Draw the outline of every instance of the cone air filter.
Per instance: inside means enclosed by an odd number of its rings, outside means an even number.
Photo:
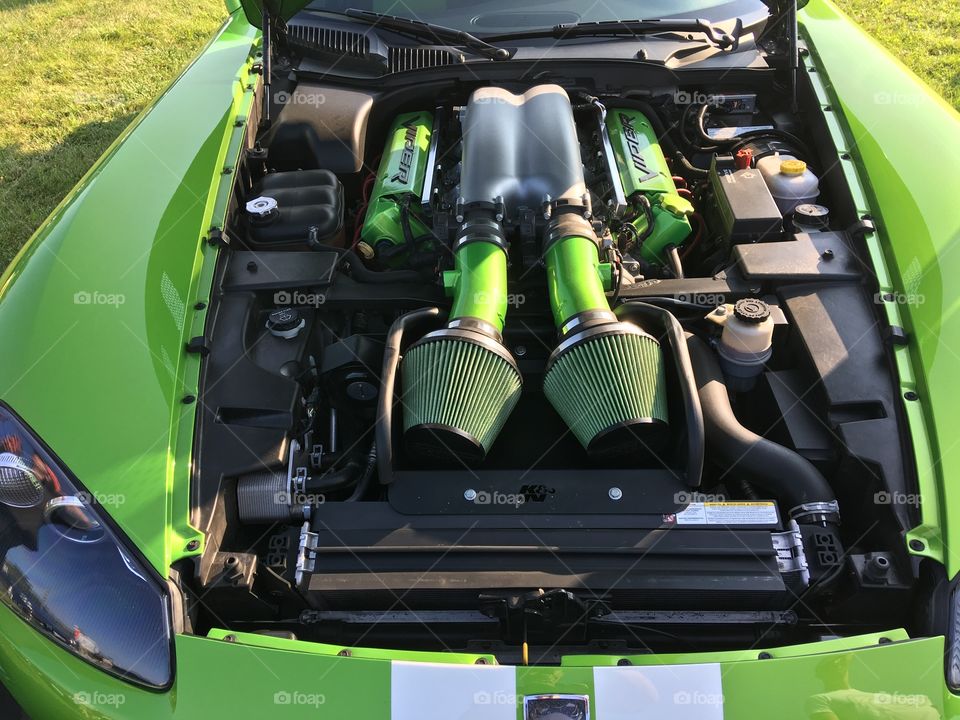
[[[500,343],[479,333],[449,328],[428,335],[413,345],[406,353],[402,368],[405,443],[408,451],[420,457],[448,464],[477,463],[485,457],[521,395],[522,379],[511,355]]]
[[[658,341],[634,326],[624,323],[611,323],[576,335],[563,342],[553,354],[544,379],[545,395],[584,447],[592,456],[608,459],[655,456],[664,450],[669,435],[666,384],[663,357]]]

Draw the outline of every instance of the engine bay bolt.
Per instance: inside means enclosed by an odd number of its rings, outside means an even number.
[[[200,545],[200,541],[195,539],[188,542],[186,546],[186,552],[193,552],[199,549]]]
[[[611,487],[608,492],[608,496],[615,501],[619,501],[623,496],[622,490],[618,487]]]
[[[237,638],[236,635],[230,634],[226,635],[225,635],[223,639],[225,642],[232,643],[236,642]]]
[[[834,252],[830,249],[826,249],[822,252],[821,256],[824,260],[828,261],[834,259]]]
[[[477,492],[473,489],[467,489],[464,493],[464,498],[469,502],[474,502],[478,496]]]
[[[925,545],[921,540],[917,539],[912,539],[909,544],[910,549],[916,552],[920,552],[925,549]]]
[[[517,345],[514,351],[516,356],[520,357],[524,357],[527,353],[527,349],[525,345]]]

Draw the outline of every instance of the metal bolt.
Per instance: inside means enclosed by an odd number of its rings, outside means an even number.
[[[224,636],[223,640],[226,642],[232,643],[236,642],[237,638],[235,634],[229,634]]]
[[[515,349],[515,354],[519,357],[524,357],[527,353],[527,349],[525,345],[518,345]]]
[[[467,489],[464,493],[464,497],[468,502],[472,502],[476,500],[477,496],[477,492],[473,489]]]
[[[186,552],[193,552],[199,549],[200,545],[200,541],[195,539],[188,542],[186,546]]]
[[[618,487],[611,487],[608,492],[608,496],[615,501],[619,501],[623,496],[622,490]]]

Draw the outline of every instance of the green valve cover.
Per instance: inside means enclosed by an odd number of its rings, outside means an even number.
[[[643,114],[635,110],[614,108],[608,112],[606,120],[607,129],[625,196],[629,200],[639,193],[645,195],[651,203],[654,219],[654,231],[645,241],[641,249],[641,256],[649,262],[662,264],[664,251],[668,245],[679,245],[689,236],[691,228],[687,218],[693,211],[693,205],[679,195],[652,125]],[[647,222],[641,213],[633,223],[639,232],[643,232]]]
[[[414,209],[418,208],[424,183],[432,130],[433,115],[426,112],[414,112],[398,116],[387,135],[387,141],[370,198],[360,238],[375,249],[382,241],[397,245],[404,243],[404,236],[401,223],[400,202],[409,201]],[[411,231],[416,238],[430,231],[411,214]]]

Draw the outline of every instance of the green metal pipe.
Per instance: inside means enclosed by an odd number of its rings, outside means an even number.
[[[553,242],[545,253],[545,261],[550,305],[556,325],[561,327],[572,318],[584,312],[610,309],[605,293],[612,283],[612,270],[609,264],[600,262],[597,243],[594,239],[580,235],[569,235]]]
[[[490,242],[472,242],[457,249],[455,258],[456,268],[453,272],[453,305],[450,315],[451,319],[474,318],[482,320],[496,328],[499,333],[503,330],[507,307],[507,259],[504,250],[499,246]]]

